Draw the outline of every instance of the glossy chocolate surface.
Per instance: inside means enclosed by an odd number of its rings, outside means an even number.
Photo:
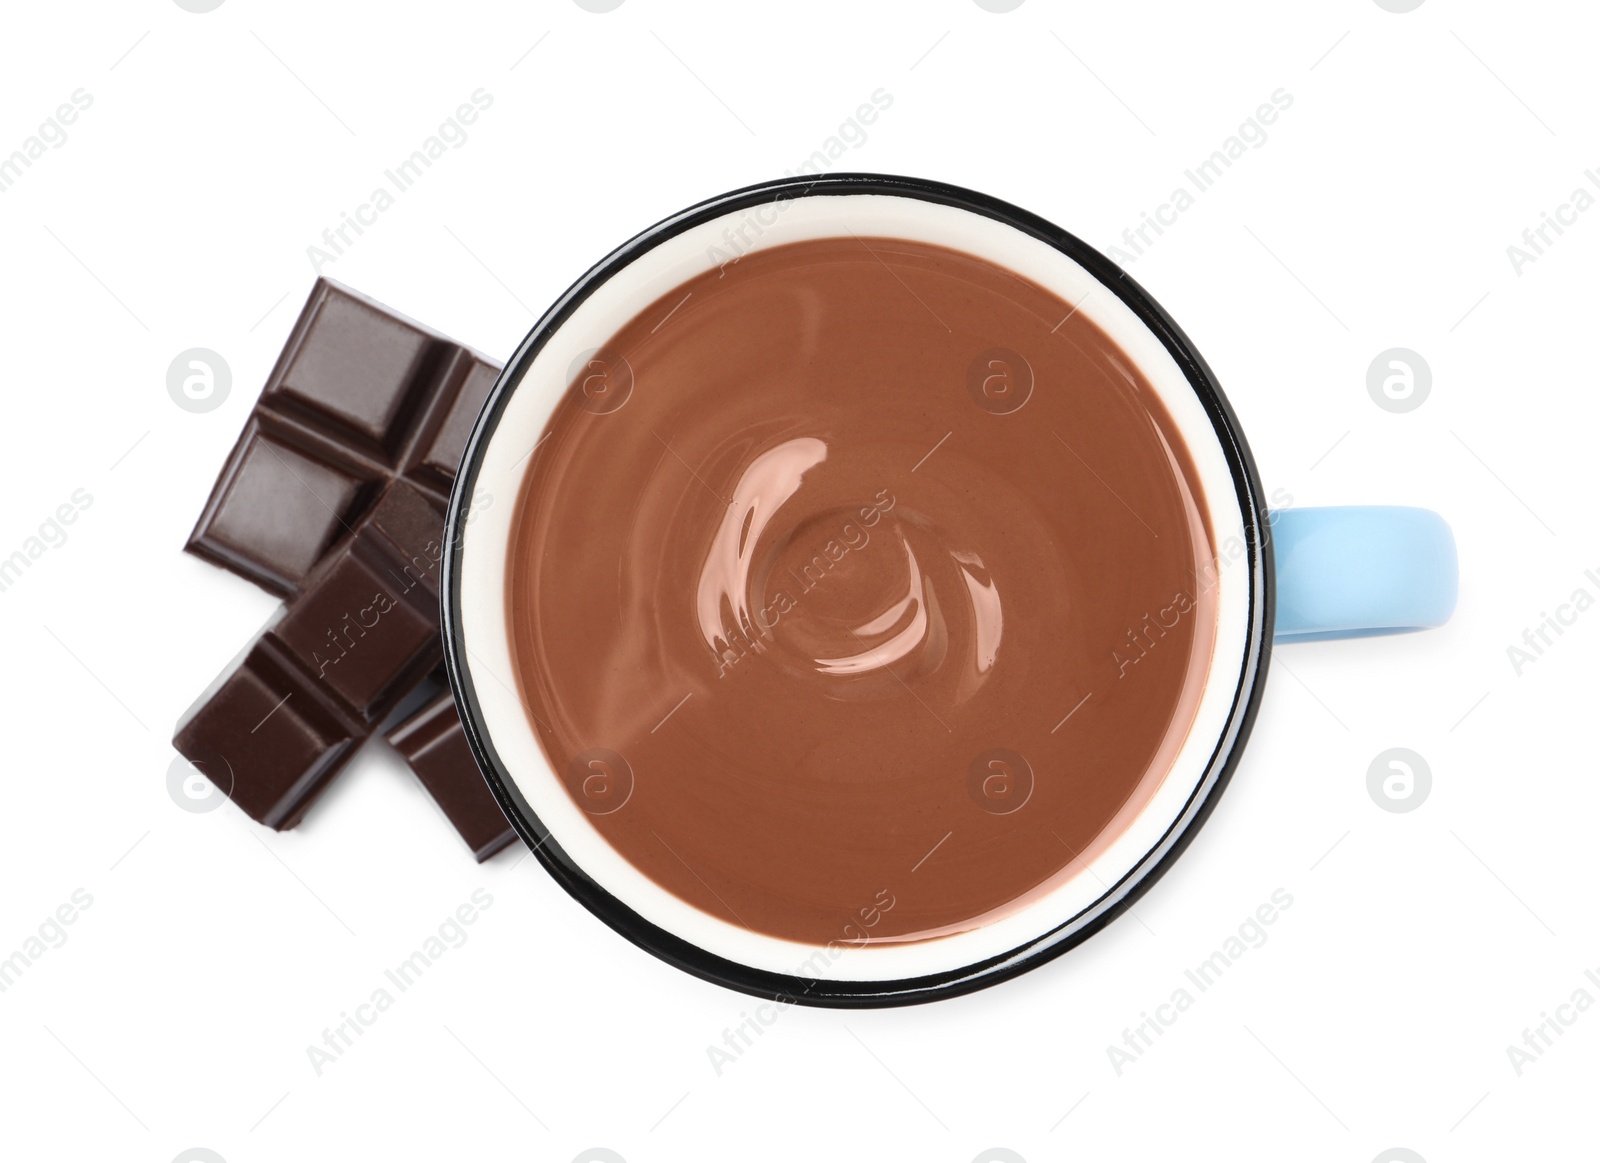
[[[769,935],[825,944],[853,923],[861,943],[927,940],[1003,916],[1072,876],[1125,829],[1163,779],[1190,726],[1217,637],[1212,548],[1198,476],[1176,427],[1138,367],[1074,305],[996,265],[933,244],[841,237],[765,249],[671,291],[600,346],[557,409],[526,472],[509,566],[507,619],[520,685],[550,763],[606,840],[643,874],[709,914]]]

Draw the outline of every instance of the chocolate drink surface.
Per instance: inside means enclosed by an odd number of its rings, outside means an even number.
[[[604,838],[642,874],[715,918],[794,942],[907,942],[959,932],[1007,914],[1073,876],[1128,827],[1166,775],[1193,721],[1216,641],[1215,556],[1198,475],[1175,424],[1133,361],[1073,304],[986,260],[929,243],[844,236],[761,249],[675,288],[607,340],[562,397],[525,469],[508,565],[507,622],[519,689],[552,768]]]

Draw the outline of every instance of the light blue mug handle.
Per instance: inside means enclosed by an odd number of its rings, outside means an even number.
[[[1270,537],[1276,568],[1276,643],[1358,637],[1440,626],[1449,620],[1457,600],[1458,564],[1453,534],[1443,518],[1430,510],[1392,506],[1343,506],[1280,510],[1270,514]]]

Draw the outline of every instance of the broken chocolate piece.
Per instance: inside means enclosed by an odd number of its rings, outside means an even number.
[[[403,756],[422,784],[481,863],[518,839],[515,832],[507,821],[484,778],[470,748],[451,691],[446,689],[394,728],[386,736],[391,745]]]
[[[397,480],[384,490],[358,527],[341,540],[308,577],[302,593],[280,613],[179,723],[173,744],[255,820],[279,830],[294,826],[312,800],[399,703],[442,659],[438,614],[443,515],[434,499],[411,483]]]
[[[443,508],[471,428],[501,366],[335,282],[319,279],[187,543],[186,550],[286,598],[299,591],[313,567],[348,528],[356,526],[391,479],[406,478]]]

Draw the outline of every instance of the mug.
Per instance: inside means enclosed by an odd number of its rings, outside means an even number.
[[[1449,526],[1433,512],[1405,507],[1296,508],[1272,511],[1238,420],[1204,359],[1164,310],[1118,266],[1072,235],[1031,213],[979,193],[931,181],[879,175],[845,174],[764,183],[711,198],[651,227],[598,262],[543,315],[506,366],[469,440],[449,506],[443,567],[443,631],[449,676],[473,752],[507,818],[562,887],[616,931],[665,961],[710,981],[777,1002],[852,1007],[910,1004],[966,993],[1017,975],[1063,953],[1110,923],[1169,869],[1210,814],[1239,761],[1261,699],[1273,642],[1357,636],[1439,626],[1456,602],[1456,555]],[[1078,305],[1135,362],[1177,424],[1203,484],[1208,524],[1220,558],[1213,576],[1218,623],[1212,660],[1192,725],[1159,787],[1125,828],[1075,875],[1000,918],[948,936],[900,944],[859,944],[847,935],[816,948],[754,932],[705,913],[651,881],[608,844],[547,760],[516,687],[508,620],[507,574],[515,506],[475,504],[473,498],[517,496],[531,449],[589,353],[648,305],[684,282],[763,247],[850,234],[933,243],[979,255]]]

